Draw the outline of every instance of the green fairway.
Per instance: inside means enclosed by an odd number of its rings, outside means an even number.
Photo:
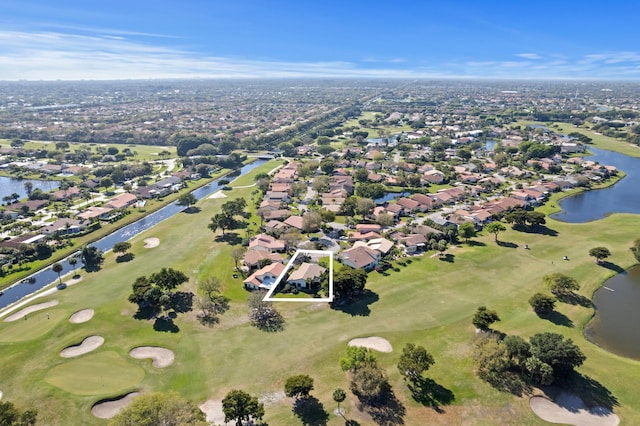
[[[132,388],[140,383],[144,376],[144,370],[132,364],[114,352],[109,351],[87,355],[52,368],[44,377],[47,382],[67,392],[78,395],[98,395],[121,392]]]
[[[615,356],[586,341],[581,330],[593,315],[593,308],[559,303],[556,310],[569,320],[566,324],[554,324],[535,315],[526,301],[532,294],[544,290],[542,275],[558,271],[575,277],[581,285],[580,294],[588,298],[614,272],[596,264],[587,254],[591,247],[606,246],[613,254],[607,261],[624,269],[636,263],[628,247],[640,234],[640,215],[618,214],[587,224],[570,224],[548,219],[546,234],[519,232],[509,229],[498,236],[503,245],[496,245],[493,235],[484,235],[448,249],[448,258],[414,257],[397,271],[390,270],[384,275],[373,271],[366,286],[372,292],[360,303],[336,311],[323,303],[273,303],[286,319],[284,332],[264,333],[248,323],[246,297],[241,278],[234,278],[233,246],[219,241],[220,231],[214,234],[206,227],[223,202],[242,196],[250,203],[254,186],[225,191],[228,198],[199,200],[199,213],[180,213],[131,240],[134,260],[116,264],[114,254],[108,253],[102,271],[83,275],[83,281],[56,295],[69,314],[83,308],[95,309],[95,316],[84,325],[62,321],[38,339],[1,345],[0,390],[13,389],[12,402],[39,407],[39,420],[44,424],[104,424],[88,412],[94,399],[82,395],[110,396],[133,389],[149,391],[175,390],[198,404],[208,399],[220,399],[234,387],[258,395],[281,393],[286,378],[294,374],[310,374],[315,380],[314,394],[329,414],[329,425],[344,425],[344,419],[332,413],[336,406],[330,395],[335,387],[350,388],[338,361],[350,339],[377,335],[391,341],[394,351],[375,354],[388,375],[394,392],[406,409],[405,425],[442,424],[546,424],[531,413],[527,398],[497,391],[474,375],[471,351],[476,334],[470,320],[479,304],[496,310],[502,320],[493,326],[501,332],[528,337],[540,331],[555,331],[573,339],[588,358],[579,370],[617,399],[614,409],[624,424],[640,424],[640,407],[636,385],[640,378],[640,362]],[[212,328],[197,322],[196,311],[177,315],[178,333],[154,331],[152,321],[133,319],[137,307],[126,300],[136,277],[158,271],[162,267],[174,267],[191,277],[184,290],[195,291],[196,282],[213,275],[221,279],[232,306]],[[440,412],[414,401],[396,366],[403,346],[409,341],[424,346],[434,355],[435,365],[425,374],[454,398]],[[171,348],[177,358],[171,368],[158,370],[144,362],[128,359],[128,350],[141,344]],[[103,336],[106,343],[96,352],[68,362],[59,358],[59,350],[92,334]],[[301,424],[291,413],[291,401],[285,399],[267,405],[265,421],[274,425]],[[372,420],[356,410],[357,399],[348,391],[345,416],[366,426]],[[271,161],[234,183],[234,187],[253,184],[253,174],[270,170],[280,163]],[[158,236],[161,245],[152,249],[143,249],[143,239]],[[14,332],[10,329],[22,324],[1,322],[0,335]],[[246,229],[230,231],[246,238]]]
[[[25,318],[3,324],[4,326],[0,328],[0,343],[18,342],[35,339],[45,335],[53,329],[62,321],[66,318],[66,311],[59,309],[49,309],[28,314]]]

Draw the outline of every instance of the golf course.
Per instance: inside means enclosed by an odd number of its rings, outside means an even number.
[[[558,272],[574,277],[580,285],[579,294],[590,299],[594,291],[617,272],[595,262],[588,250],[602,245],[612,251],[607,264],[626,269],[637,263],[629,249],[640,236],[640,215],[615,214],[594,222],[573,225],[547,218],[546,233],[512,231],[510,226],[499,235],[500,245],[489,232],[448,248],[445,257],[420,256],[405,258],[385,273],[370,272],[366,287],[372,292],[354,305],[332,310],[327,303],[274,303],[285,319],[284,331],[266,333],[250,325],[242,277],[234,278],[233,246],[221,240],[206,227],[225,201],[243,196],[255,211],[254,175],[272,170],[282,163],[273,159],[233,182],[226,198],[205,198],[196,203],[199,210],[177,214],[131,240],[133,260],[118,263],[113,252],[107,253],[100,272],[81,272],[81,282],[32,301],[33,305],[55,300],[59,303],[30,313],[22,319],[6,321],[10,313],[0,313],[0,390],[5,400],[38,410],[38,425],[106,424],[91,413],[94,404],[136,392],[174,391],[197,404],[221,400],[231,389],[241,389],[265,401],[265,422],[271,425],[293,425],[303,423],[292,411],[292,399],[283,396],[285,379],[295,374],[307,374],[315,379],[313,392],[325,414],[315,424],[344,425],[345,418],[363,425],[374,424],[369,415],[358,410],[356,397],[349,392],[342,405],[344,416],[336,413],[332,393],[335,388],[349,389],[349,380],[338,363],[351,339],[377,337],[388,340],[392,350],[374,351],[379,365],[384,368],[398,400],[404,407],[404,425],[445,424],[485,425],[494,424],[542,425],[547,423],[532,412],[529,394],[519,396],[496,390],[475,375],[471,354],[477,334],[470,320],[478,306],[484,305],[498,312],[501,320],[491,327],[498,331],[527,339],[537,332],[556,332],[572,339],[586,355],[586,362],[576,370],[581,374],[572,391],[588,404],[609,405],[624,424],[640,424],[640,402],[637,396],[637,384],[640,380],[640,362],[611,354],[583,338],[583,328],[595,312],[592,306],[557,303],[555,321],[538,317],[527,302],[534,293],[547,291],[542,276]],[[199,323],[196,310],[178,314],[171,329],[154,329],[154,321],[134,318],[138,307],[127,300],[136,278],[159,271],[163,266],[183,271],[190,279],[180,290],[195,292],[198,281],[214,276],[222,281],[224,295],[230,298],[230,309],[210,328]],[[424,375],[433,381],[428,399],[416,402],[396,366],[403,348],[408,341],[426,347],[436,362]],[[174,355],[173,361],[159,368],[153,356],[132,357],[131,350],[143,347],[167,349]],[[100,336],[104,341],[89,352],[68,358],[60,356],[63,349],[78,346],[91,336]],[[81,321],[68,321],[73,315],[84,310],[94,310]],[[542,209],[548,215],[554,208],[557,194]],[[532,394],[543,395],[543,390],[534,389]],[[254,214],[249,223],[260,221]]]

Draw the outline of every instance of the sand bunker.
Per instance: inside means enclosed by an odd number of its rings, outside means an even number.
[[[601,407],[587,408],[582,400],[578,396],[567,393],[562,393],[553,401],[542,396],[534,396],[530,398],[530,407],[536,415],[547,422],[585,426],[614,426],[618,425],[620,421],[619,417],[608,409]]]
[[[224,191],[217,191],[208,197],[208,198],[213,199],[225,198],[228,196],[222,192]]]
[[[2,391],[0,391],[0,401],[2,399],[3,395]]]
[[[144,239],[144,248],[153,248],[159,246],[160,242],[159,238],[153,237],[148,238]]]
[[[23,318],[30,313],[34,312],[54,306],[55,306],[59,303],[58,300],[53,300],[48,302],[37,304],[23,309],[14,314],[7,317],[4,321],[9,322],[15,321]]]
[[[153,360],[152,365],[157,368],[164,368],[170,366],[174,361],[174,355],[173,351],[165,348],[145,346],[146,347],[139,347],[132,349],[129,353],[130,356],[137,359],[143,359],[150,358]]]
[[[222,404],[221,400],[208,400],[199,406],[200,410],[205,414],[207,422],[215,424],[225,424],[233,425],[236,423],[234,421],[227,423],[225,423],[225,416],[222,408]]]
[[[348,346],[353,346],[364,347],[380,352],[392,352],[392,347],[389,341],[383,338],[379,337],[371,336],[373,337],[351,339],[348,344]]]
[[[116,399],[99,401],[92,407],[91,412],[94,416],[103,419],[108,419],[113,417],[118,414],[121,410],[131,403],[131,402],[140,392],[132,392]]]
[[[100,336],[90,336],[86,338],[78,345],[71,346],[64,349],[60,352],[60,356],[64,358],[69,358],[79,356],[93,351],[99,347],[104,343],[104,338]]]
[[[70,322],[75,324],[82,323],[89,321],[94,315],[94,310],[92,309],[86,309],[75,312],[69,319]]]

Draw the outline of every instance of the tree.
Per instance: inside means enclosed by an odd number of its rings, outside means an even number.
[[[24,188],[26,192],[28,197],[30,197],[33,190],[33,183],[30,181],[26,181],[24,184]]]
[[[108,177],[105,177],[100,180],[100,186],[105,188],[106,189],[107,189],[113,185],[113,181],[112,179]]]
[[[231,229],[236,226],[236,221],[233,217],[223,213],[216,213],[211,219],[211,221],[207,227],[212,230],[215,234],[218,228],[222,230],[222,234],[224,237],[226,229]]]
[[[548,285],[550,290],[554,295],[559,296],[567,295],[572,292],[580,290],[580,286],[577,281],[573,278],[569,276],[565,275],[561,273],[556,273],[543,276],[543,281]]]
[[[635,258],[639,263],[640,261],[640,239],[636,239],[638,240],[635,240],[633,245],[630,249],[632,252]]]
[[[608,248],[604,247],[595,247],[589,250],[589,254],[591,257],[595,257],[598,264],[604,259],[605,259],[612,255]]]
[[[175,288],[188,280],[188,277],[180,271],[170,268],[162,268],[159,272],[153,273],[149,277],[143,276],[137,278],[132,285],[132,293],[129,295],[128,300],[141,306],[144,305],[152,309],[154,314],[157,314],[172,308],[173,296]]]
[[[472,238],[476,236],[476,230],[474,224],[470,222],[467,222],[463,223],[458,227],[459,235],[464,238],[468,242],[470,238]]]
[[[352,268],[348,266],[344,265],[336,272],[334,272],[334,298],[345,300],[351,299],[363,293],[368,276],[365,270]]]
[[[261,291],[255,291],[248,297],[249,313],[249,318],[252,325],[261,330],[271,332],[280,331],[284,329],[284,319],[280,313],[275,308],[271,302],[267,302],[263,300],[265,296],[265,292]]]
[[[486,306],[479,306],[472,320],[472,324],[477,328],[483,331],[489,331],[492,324],[497,321],[501,321],[496,311],[487,309]]]
[[[7,426],[30,426],[36,424],[37,410],[33,409],[30,409],[23,411],[18,410],[13,403],[8,401],[0,401],[0,425]]]
[[[353,371],[351,375],[350,389],[363,403],[374,406],[379,404],[386,400],[391,388],[388,382],[386,375],[382,369],[375,364],[366,364],[363,366]]]
[[[356,212],[362,216],[363,220],[372,214],[375,208],[375,204],[373,200],[369,198],[359,198],[357,201]]]
[[[372,351],[368,348],[356,346],[347,346],[344,357],[340,358],[340,366],[343,371],[353,371],[368,364],[376,364],[376,359]]]
[[[341,413],[340,403],[342,403],[346,398],[346,392],[341,388],[335,388],[332,394],[333,399],[338,405],[338,413]]]
[[[243,422],[249,422],[251,419],[260,420],[264,417],[264,405],[258,401],[258,399],[241,390],[232,390],[222,400],[223,413],[225,414],[225,422],[235,421],[237,426],[242,426]]]
[[[312,390],[314,389],[314,382],[313,378],[305,374],[295,375],[288,378],[285,383],[285,395],[288,397],[295,397],[296,399],[303,398],[307,398]]]
[[[61,277],[61,273],[63,270],[63,265],[57,262],[53,264],[52,267],[53,272],[57,273],[59,280],[60,285],[62,284]]]
[[[177,205],[186,207],[188,209],[192,205],[194,205],[197,201],[196,197],[191,193],[187,193],[180,196],[177,202]]]
[[[318,176],[313,180],[312,187],[313,190],[319,193],[322,193],[327,191],[329,187],[329,177],[327,176],[321,175],[323,176]]]
[[[126,252],[131,249],[131,243],[127,241],[121,241],[123,242],[118,242],[114,244],[113,249],[114,253],[122,254],[120,255],[122,256],[118,256],[118,258],[126,256]]]
[[[368,182],[368,177],[369,173],[367,169],[365,168],[357,168],[354,173],[354,180],[355,178],[356,182],[360,182],[363,183]]]
[[[553,311],[555,307],[556,300],[551,296],[541,293],[536,293],[529,299],[529,303],[533,309],[537,314],[547,314]]]
[[[421,377],[422,373],[430,368],[435,362],[432,355],[422,346],[417,346],[412,343],[407,343],[403,349],[403,352],[398,363],[397,367],[400,372],[400,374],[412,381],[414,381]]]
[[[553,370],[551,366],[537,358],[533,356],[526,359],[525,364],[525,369],[530,373],[529,379],[536,382],[546,386],[552,384],[554,379],[553,374]]]
[[[104,260],[103,254],[101,250],[94,246],[90,245],[85,245],[81,251],[80,256],[86,270],[90,271],[99,269],[100,266]]]
[[[304,214],[303,218],[302,227],[302,231],[306,233],[315,232],[321,227],[323,222],[321,214],[319,212],[311,211]]]
[[[562,335],[557,333],[546,332],[536,334],[530,338],[531,352],[532,355],[553,368],[554,376],[565,375],[583,363],[586,359],[580,348],[573,343],[571,339],[565,339]]]
[[[74,271],[76,268],[76,266],[78,261],[76,257],[70,257],[68,260],[68,262]]]
[[[510,367],[511,363],[506,345],[494,335],[485,335],[478,339],[473,351],[473,356],[475,368],[478,376],[489,383],[495,385],[502,383]]]
[[[139,395],[128,406],[124,408],[114,417],[109,422],[109,426],[154,426],[158,425],[175,426],[181,425],[203,426],[208,425],[204,413],[193,402],[183,399],[180,395],[173,391],[165,393],[161,392]]]
[[[376,218],[376,223],[383,227],[388,227],[392,226],[395,222],[394,216],[388,213],[380,213]]]
[[[238,264],[239,262],[243,257],[246,251],[246,248],[241,246],[234,249],[231,253],[232,258],[234,261],[235,269],[238,270]]]
[[[357,206],[357,197],[353,196],[348,196],[343,203],[340,208],[340,214],[343,215],[351,217],[354,216]]]
[[[498,222],[491,222],[484,227],[485,230],[490,233],[493,233],[495,237],[495,242],[498,242],[498,234],[501,232],[506,231],[506,228],[502,223]]]

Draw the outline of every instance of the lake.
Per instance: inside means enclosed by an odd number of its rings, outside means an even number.
[[[640,299],[640,266],[636,266],[607,280],[600,289],[594,293],[593,302],[596,308],[595,316],[586,327],[584,333],[587,339],[609,351],[628,358],[640,359],[640,313],[638,306]]]
[[[614,152],[589,147],[589,150],[595,154],[584,158],[606,165],[612,165],[626,173],[626,177],[610,187],[602,189],[586,191],[559,201],[559,206],[563,211],[551,215],[552,218],[569,223],[583,223],[603,218],[612,213],[631,213],[640,214],[640,194],[638,190],[640,186],[640,159]]]
[[[16,193],[20,196],[20,199],[27,197],[27,192],[24,186],[26,182],[31,182],[33,186],[33,189],[39,189],[44,192],[48,192],[57,189],[60,185],[60,181],[54,181],[26,179],[21,179],[21,180],[0,176],[0,200],[6,196],[10,196],[11,194]]]

